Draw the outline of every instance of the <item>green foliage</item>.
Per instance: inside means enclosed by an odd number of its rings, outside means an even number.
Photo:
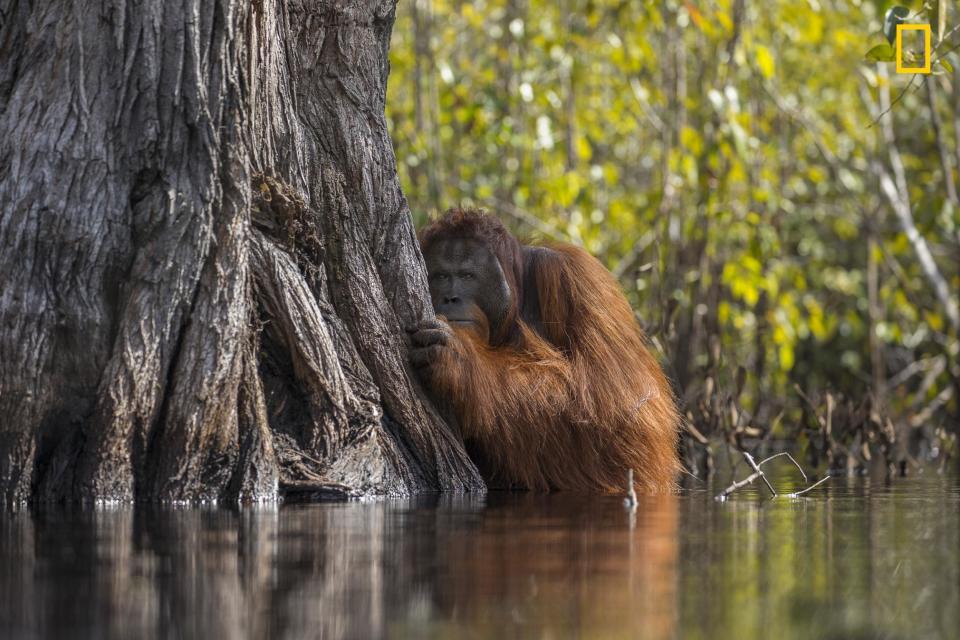
[[[749,372],[743,404],[756,410],[769,397],[791,398],[794,383],[805,389],[833,389],[860,398],[871,385],[870,329],[878,340],[884,377],[891,377],[911,362],[957,352],[957,341],[872,168],[890,161],[876,120],[881,86],[899,96],[910,77],[880,74],[876,62],[892,60],[893,48],[875,40],[911,11],[862,1],[771,0],[761,3],[721,0],[687,1],[547,0],[411,0],[400,3],[393,37],[387,110],[404,188],[418,222],[457,203],[475,203],[499,212],[521,234],[577,242],[600,257],[620,278],[646,327],[671,359],[671,376],[686,390],[709,373],[730,381],[740,366]],[[956,256],[960,220],[944,189],[944,175],[924,91],[909,90],[893,110],[914,216],[954,292],[960,289]],[[935,90],[949,156],[955,157],[956,102],[943,84]],[[915,409],[912,378],[891,393],[891,402]],[[869,264],[877,266],[877,318],[869,319]],[[943,72],[952,74],[949,37],[939,48]],[[933,393],[950,386],[949,367],[934,377]],[[878,248],[867,251],[871,234]],[[955,411],[955,398],[943,406]]]
[[[877,62],[891,62],[895,61],[895,50],[888,44],[881,44],[873,47],[866,53],[865,57],[868,61]]]
[[[864,56],[867,61],[876,62],[895,62],[896,52],[892,45],[896,42],[897,25],[912,22],[931,25],[931,34],[935,36],[932,42],[931,61],[932,73],[939,75],[946,73],[953,74],[953,67],[947,56],[958,48],[950,39],[943,40],[954,32],[947,31],[947,3],[936,0],[927,0],[923,6],[924,11],[912,15],[907,7],[895,6],[889,8],[885,14],[882,31],[889,44],[878,44],[869,49]],[[909,66],[919,66],[923,64],[926,54],[921,50],[913,50],[904,40],[902,53],[904,62]]]

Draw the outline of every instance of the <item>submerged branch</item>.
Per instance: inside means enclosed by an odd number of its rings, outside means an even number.
[[[812,485],[800,491],[788,494],[786,497],[792,498],[800,496],[812,490],[821,484],[825,482],[830,479],[829,474]]]
[[[764,459],[757,463],[751,454],[745,451],[740,451],[753,471],[752,474],[741,480],[735,481],[714,498],[718,501],[724,501],[734,492],[753,483],[758,479],[762,479],[771,493],[772,498],[780,497],[767,478],[761,467],[766,463],[785,455],[797,468],[803,477],[805,482],[809,482],[808,476],[794,458],[787,452],[778,453]],[[828,480],[831,476],[827,475],[812,485],[800,491],[784,495],[784,497],[793,498],[806,493]]]
[[[786,456],[796,467],[803,477],[805,482],[810,482],[806,474],[803,469],[792,456],[792,455],[787,452],[781,452],[768,457],[757,464],[760,466],[774,459],[782,456]]]
[[[764,475],[762,471],[757,471],[741,481],[736,481],[729,486],[716,496],[714,500],[722,501],[735,491],[752,483],[757,479]]]
[[[778,495],[777,493],[771,484],[767,479],[760,467],[749,453],[743,450],[743,454],[748,464],[754,471],[762,479],[774,498]]]

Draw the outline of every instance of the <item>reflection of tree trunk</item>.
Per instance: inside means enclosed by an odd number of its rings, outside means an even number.
[[[433,637],[440,628],[450,637],[487,636],[523,621],[524,637],[562,637],[579,628],[585,635],[667,638],[675,636],[678,571],[678,504],[676,495],[642,496],[636,513],[625,513],[619,501],[570,497],[560,501],[533,495],[500,496],[496,508],[484,509],[482,498],[430,495],[411,503],[384,501],[338,505],[255,506],[238,511],[204,508],[174,509],[150,507],[91,510],[19,510],[0,520],[0,637],[360,638]]]
[[[341,493],[392,492],[483,486],[465,452],[411,380],[399,327],[432,314],[410,216],[398,182],[384,116],[387,52],[394,15],[393,2],[194,2],[175,8],[160,3],[125,12],[110,5],[93,10],[64,1],[22,6],[1,27],[7,53],[0,62],[0,361],[0,494],[9,501],[29,498],[273,498],[279,484]]]

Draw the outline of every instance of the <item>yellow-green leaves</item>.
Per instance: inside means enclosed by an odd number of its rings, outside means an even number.
[[[865,59],[872,62],[893,62],[895,59],[895,52],[892,46],[884,43],[872,47],[865,55]]]
[[[766,47],[762,45],[758,45],[755,49],[755,56],[758,67],[765,78],[772,78],[775,70],[775,62],[771,51]]]
[[[593,250],[608,267],[621,269],[621,283],[640,316],[668,346],[683,323],[715,329],[724,359],[746,366],[763,361],[770,393],[788,392],[801,375],[804,387],[863,385],[862,366],[868,365],[867,264],[878,264],[878,301],[882,317],[873,332],[898,350],[922,350],[948,328],[905,236],[900,232],[870,166],[888,161],[873,114],[879,83],[886,82],[896,97],[910,80],[878,74],[873,63],[893,61],[893,49],[882,36],[885,6],[791,0],[744,3],[744,15],[735,17],[733,0],[670,3],[597,0],[591,3],[420,0],[400,3],[393,35],[387,111],[404,192],[418,221],[447,207],[466,202],[512,212],[506,220],[521,234],[574,240]],[[960,220],[943,192],[941,159],[930,129],[926,92],[909,90],[892,112],[918,227],[937,250],[935,257],[957,289],[960,279],[949,257]],[[935,85],[944,134],[953,158],[953,113],[946,84]],[[950,62],[934,54],[934,72],[953,72]],[[870,232],[878,234],[873,257],[866,250]],[[896,9],[886,22],[892,24],[908,15]],[[701,357],[707,349],[698,342],[691,350]],[[939,21],[941,2],[929,5]]]

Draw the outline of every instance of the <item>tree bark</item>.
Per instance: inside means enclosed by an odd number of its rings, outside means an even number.
[[[0,337],[0,493],[5,501],[38,499],[101,500],[270,500],[290,491],[338,497],[440,490],[482,490],[483,484],[460,441],[425,398],[408,365],[403,328],[433,314],[409,210],[400,188],[383,110],[395,0],[177,2],[23,3],[0,0]]]

